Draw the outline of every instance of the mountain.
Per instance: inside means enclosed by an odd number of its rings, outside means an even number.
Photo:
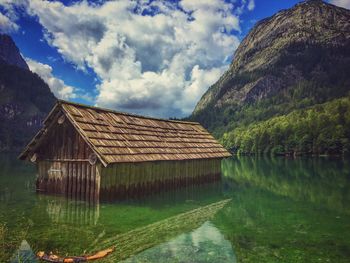
[[[6,35],[0,35],[0,117],[0,151],[7,151],[20,150],[28,141],[40,127],[43,119],[49,111],[55,102],[55,98],[48,86],[37,74],[31,72],[28,66],[10,36]]]
[[[325,133],[323,129],[306,136],[309,146],[305,148],[300,135],[291,132],[283,138],[277,138],[265,131],[252,135],[249,126],[297,111],[306,112],[308,108],[333,100],[348,96],[350,89],[350,11],[318,0],[311,0],[302,2],[287,10],[283,10],[272,16],[257,23],[244,39],[234,54],[234,58],[229,68],[219,80],[206,92],[198,103],[189,119],[198,121],[220,138],[227,148],[231,148],[235,151],[252,152],[269,152],[277,148],[279,152],[292,153],[302,152],[313,153],[327,153],[329,149],[324,146],[321,151],[316,144]],[[331,140],[339,146],[335,152],[344,152],[348,149],[344,142],[350,139],[350,135],[344,126],[338,137]],[[249,140],[254,142],[245,145],[246,136],[252,136]],[[339,122],[340,126],[344,125],[345,121]],[[292,127],[293,123],[284,124]],[[265,141],[263,145],[258,142]],[[345,115],[350,113],[346,110]]]
[[[27,64],[20,54],[19,50],[10,36],[5,34],[0,34],[0,63],[4,64],[13,65],[23,69],[29,70],[29,68]]]

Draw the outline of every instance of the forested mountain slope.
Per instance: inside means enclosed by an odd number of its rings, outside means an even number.
[[[258,123],[299,110],[306,111],[309,107],[339,98],[348,96],[350,89],[350,11],[318,0],[311,0],[300,3],[290,9],[281,11],[271,17],[258,22],[241,43],[228,70],[202,97],[189,119],[199,121],[220,139],[227,132],[231,136],[225,135],[225,144],[235,150],[239,150],[241,146],[236,139],[241,130],[247,132],[252,125]],[[265,149],[244,147],[244,152],[271,151],[275,146],[271,144]],[[281,141],[282,151],[289,152],[289,148],[284,149],[287,142]],[[311,138],[311,145],[317,142],[318,138]],[[294,134],[296,140],[301,139],[299,134]],[[329,130],[333,130],[333,123],[329,123]],[[344,152],[341,144],[338,152]],[[348,139],[349,134],[345,134],[343,139]],[[329,149],[324,149],[321,153],[327,153]],[[313,152],[318,147],[311,147]]]
[[[0,151],[19,151],[31,138],[34,134],[41,126],[42,121],[53,105],[56,99],[46,83],[36,74],[31,72],[12,40],[9,36],[4,35],[0,35]]]
[[[266,153],[271,152],[275,154],[292,154],[296,153],[303,154],[337,154],[350,153],[350,96],[339,99],[337,99],[321,104],[315,105],[306,109],[296,110],[286,115],[274,117],[264,121],[259,122],[255,122],[248,126],[237,128],[230,132],[224,134],[222,141],[226,148],[234,149],[242,153]]]

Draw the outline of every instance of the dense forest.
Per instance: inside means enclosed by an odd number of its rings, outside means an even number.
[[[305,109],[296,110],[286,115],[274,117],[267,120],[254,122],[249,125],[242,127],[238,127],[233,130],[224,134],[221,139],[224,146],[238,153],[261,153],[284,154],[348,154],[350,151],[350,95],[346,97],[337,99],[321,104],[315,105]]]

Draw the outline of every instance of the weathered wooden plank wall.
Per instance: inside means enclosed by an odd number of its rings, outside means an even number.
[[[95,165],[91,165],[87,162],[70,162],[48,161],[38,161],[37,191],[40,192],[52,194],[63,194],[71,198],[94,201],[98,199],[99,193],[99,181],[100,175],[96,175],[99,170]]]
[[[107,200],[118,199],[141,196],[169,189],[176,189],[185,186],[193,185],[213,181],[220,179],[221,173],[221,159],[204,159],[202,160],[165,161],[154,162],[132,163],[121,163],[110,165],[106,168],[102,168],[101,181],[100,197]]]
[[[99,194],[99,175],[95,172],[101,168],[96,169],[97,165],[92,165],[88,162],[88,158],[92,151],[86,144],[80,135],[76,132],[71,124],[67,120],[61,124],[57,123],[54,128],[50,130],[43,144],[37,152],[38,156],[37,167],[38,165],[37,191],[52,194],[63,194],[69,197],[93,201],[97,199]]]
[[[88,158],[92,151],[88,145],[84,141],[82,137],[78,134],[70,123],[66,120],[63,124],[57,124],[49,130],[47,135],[45,136],[45,140],[39,148],[37,152],[38,156],[40,160],[54,160],[67,161],[74,160],[87,161]]]
[[[169,189],[176,189],[180,187],[212,181],[220,178],[221,168],[221,159],[209,159],[193,160],[146,162],[136,163],[118,163],[103,167],[99,164],[91,165],[88,160],[93,151],[88,146],[83,139],[76,131],[70,123],[66,120],[62,124],[57,123],[49,130],[45,140],[37,151],[38,157],[37,163],[38,167],[37,190],[41,192],[52,194],[63,194],[71,198],[87,200],[93,202],[99,199],[101,192],[101,197],[110,199],[121,198],[143,195]]]

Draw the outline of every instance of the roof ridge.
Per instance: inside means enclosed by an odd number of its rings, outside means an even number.
[[[123,115],[128,116],[146,119],[169,122],[178,123],[188,124],[195,125],[200,125],[200,123],[198,122],[185,121],[177,120],[173,120],[158,118],[149,116],[145,116],[131,113],[123,112],[118,111],[106,108],[102,108],[102,107],[88,105],[80,103],[73,102],[60,99],[59,99],[56,101],[60,104],[66,104],[81,107],[87,108],[109,112]]]

